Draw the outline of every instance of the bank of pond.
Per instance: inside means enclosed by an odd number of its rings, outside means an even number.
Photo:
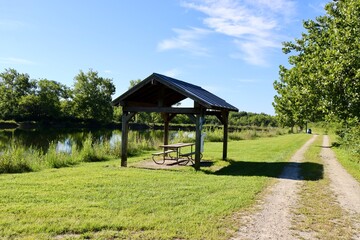
[[[80,130],[60,129],[44,129],[40,130],[32,129],[28,130],[16,129],[3,130],[0,130],[0,173],[17,173],[33,171],[37,171],[47,168],[58,168],[71,166],[83,162],[92,162],[105,161],[116,158],[120,158],[121,154],[121,131],[116,129],[84,129]],[[129,131],[128,156],[136,156],[146,151],[156,151],[163,142],[163,130],[138,130]],[[286,130],[278,128],[247,128],[229,132],[229,141],[253,139],[260,137],[268,137],[285,134]],[[170,143],[181,142],[195,142],[195,134],[193,131],[177,130],[170,131]],[[221,142],[223,137],[223,130],[220,128],[205,128],[204,132],[205,136],[205,141],[212,142]]]

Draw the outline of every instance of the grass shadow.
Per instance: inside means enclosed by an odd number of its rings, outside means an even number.
[[[240,161],[228,160],[229,165],[218,170],[213,172],[206,170],[201,170],[208,174],[218,175],[235,176],[261,176],[275,178],[279,178],[297,180],[317,181],[323,178],[323,165],[315,163],[307,162],[303,162],[299,163],[295,162],[260,162]]]

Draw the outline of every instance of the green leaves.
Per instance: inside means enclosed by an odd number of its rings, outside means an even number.
[[[19,107],[19,103],[22,97],[27,95],[32,94],[35,88],[35,83],[31,81],[28,74],[19,74],[16,70],[12,69],[5,69],[5,71],[0,74],[0,119],[14,119],[20,115],[21,115],[21,111]]]
[[[74,112],[79,119],[89,120],[93,119],[99,121],[105,122],[109,122],[112,120],[113,110],[111,103],[112,99],[111,97],[115,91],[115,87],[110,79],[99,77],[97,72],[90,70],[86,73],[81,71],[75,78],[74,91],[73,89],[74,99],[73,98],[74,106]]]
[[[75,78],[75,84],[73,90],[58,82],[46,79],[31,80],[28,74],[23,74],[19,73],[14,69],[6,69],[0,75],[0,119],[31,120],[59,120],[65,118],[77,118],[82,120],[86,120],[108,122],[112,120],[113,110],[111,104],[112,99],[111,96],[116,91],[111,79],[99,77],[97,72],[90,70],[86,73],[81,71]]]
[[[282,119],[288,119],[282,123],[290,126],[295,123],[300,125],[304,122],[311,120],[320,120],[328,116],[336,116],[341,120],[345,120],[351,118],[360,116],[360,76],[359,72],[360,66],[360,41],[358,37],[360,34],[360,1],[350,0],[348,1],[334,1],[326,6],[327,14],[316,18],[316,20],[309,20],[304,22],[304,27],[306,31],[301,37],[293,42],[285,42],[283,50],[286,54],[290,53],[289,62],[292,66],[289,70],[280,65],[280,79],[274,82],[274,87],[278,94],[274,99],[273,105],[278,116]]]

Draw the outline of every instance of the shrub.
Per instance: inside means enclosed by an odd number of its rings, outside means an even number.
[[[344,148],[352,154],[355,158],[356,159],[360,159],[360,126],[351,126],[353,127],[348,127],[338,131],[338,135],[339,135],[341,140],[340,141],[341,147]]]
[[[80,151],[78,160],[82,162],[95,162],[104,161],[108,159],[105,156],[106,152],[101,150],[101,144],[94,142],[96,143],[93,143],[92,136],[92,134],[89,134],[83,143],[83,146],[81,150]]]
[[[64,152],[60,152],[56,149],[56,145],[55,143],[51,143],[47,152],[42,157],[44,162],[48,167],[52,168],[56,168],[67,167],[73,165],[75,165],[77,163],[76,158],[73,158],[72,154],[71,154]]]
[[[33,162],[29,160],[32,158],[29,155],[28,151],[23,147],[18,146],[12,143],[10,146],[1,153],[0,154],[0,173],[17,173],[28,172],[33,170],[32,166],[36,161],[37,156],[34,153]]]
[[[206,135],[205,140],[211,142],[222,142],[223,140],[223,129],[217,128],[216,129],[210,130],[205,131]]]

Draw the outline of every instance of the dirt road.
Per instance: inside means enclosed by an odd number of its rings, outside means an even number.
[[[236,240],[241,239],[296,239],[296,233],[292,230],[293,210],[297,207],[298,195],[303,183],[300,173],[300,168],[299,163],[303,160],[304,154],[308,148],[315,140],[319,136],[315,135],[307,142],[294,154],[289,163],[284,169],[277,183],[270,189],[268,194],[257,204],[255,213],[249,216],[245,216],[240,220],[244,224],[239,230],[236,236],[232,239]],[[331,186],[332,190],[337,197],[340,204],[349,214],[353,214],[353,219],[356,223],[359,219],[360,209],[360,184],[347,173],[337,161],[335,156],[329,145],[329,141],[328,136],[324,136],[321,153],[324,163],[324,170],[331,180]],[[359,235],[355,234],[354,239],[360,239]],[[312,239],[311,233],[309,233],[308,239]]]
[[[358,230],[356,236],[355,234],[354,239],[360,239],[360,184],[339,164],[333,151],[331,150],[330,145],[329,136],[324,136],[322,145],[321,156],[323,160],[324,164],[325,171],[329,176],[331,182],[330,185],[331,189],[336,197],[341,207],[349,213],[352,219],[353,223]]]

